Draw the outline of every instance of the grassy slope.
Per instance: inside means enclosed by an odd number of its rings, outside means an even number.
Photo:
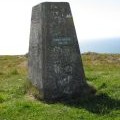
[[[87,100],[79,102],[75,103],[77,104],[71,103],[72,104],[64,103],[53,103],[55,104],[46,103],[39,101],[35,99],[30,95],[27,94],[25,90],[25,81],[27,78],[26,60],[26,58],[22,56],[0,56],[0,120],[97,120],[119,120],[120,114],[120,80],[120,55],[109,55],[101,54],[103,55],[95,54],[86,54],[82,55],[86,78],[88,82],[96,87],[98,91],[96,96]]]

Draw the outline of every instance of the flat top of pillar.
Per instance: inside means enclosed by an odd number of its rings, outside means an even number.
[[[43,4],[51,3],[59,3],[57,4],[61,3],[64,3],[69,4],[69,2],[41,2],[40,4],[41,4],[45,3]]]
[[[42,2],[38,4],[37,5],[46,4],[69,4],[69,2]],[[35,5],[35,6],[36,6],[36,5]]]
[[[38,7],[42,5],[46,5],[53,4],[64,4],[69,5],[69,2],[49,2],[45,1],[47,2],[42,2],[32,7],[35,8],[33,7]]]

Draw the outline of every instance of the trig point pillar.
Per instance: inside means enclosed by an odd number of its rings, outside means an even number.
[[[41,99],[50,100],[54,99],[67,98],[81,96],[84,90],[84,88],[87,84],[85,80],[85,77],[82,63],[80,53],[78,42],[76,34],[72,16],[70,9],[69,3],[65,2],[45,2],[33,7],[32,11],[31,26],[30,36],[29,51],[28,65],[29,71],[29,78],[31,81],[33,85],[37,87],[41,94]]]

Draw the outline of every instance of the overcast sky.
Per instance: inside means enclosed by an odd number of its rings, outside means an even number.
[[[80,43],[85,42],[89,42],[95,40],[99,40],[107,38],[119,38],[120,36],[120,0],[65,0],[63,1],[68,1],[70,4],[73,16],[75,26],[79,42]],[[24,54],[28,52],[29,40],[30,27],[31,13],[32,6],[33,6],[42,2],[44,2],[44,0],[0,0],[0,55],[7,54],[7,55],[18,54]],[[51,0],[53,1],[61,1],[59,0]],[[51,1],[50,0],[46,0],[49,1]]]

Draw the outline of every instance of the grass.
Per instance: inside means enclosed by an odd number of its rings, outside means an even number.
[[[80,100],[82,101],[77,100],[69,102],[47,103],[43,101],[40,101],[34,98],[31,94],[26,91],[25,83],[27,79],[27,66],[26,68],[27,63],[27,59],[23,56],[0,56],[0,120],[119,120],[120,118],[120,55],[104,54],[87,53],[82,55],[83,62],[86,78],[89,84],[91,84],[96,87],[97,91],[97,93],[95,96],[85,100]]]

